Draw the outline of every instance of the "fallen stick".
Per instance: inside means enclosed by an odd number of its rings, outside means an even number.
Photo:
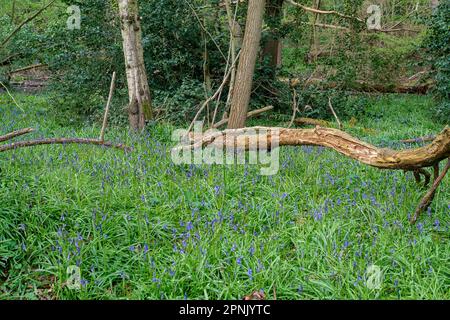
[[[329,96],[328,103],[329,107],[338,124],[339,129],[342,129],[342,124],[339,119],[333,107],[331,102],[331,98]]]
[[[429,167],[433,167],[437,163],[445,159],[450,157],[450,128],[446,127],[436,138],[432,143],[422,147],[397,151],[392,149],[377,147],[353,137],[347,133],[337,129],[329,128],[317,127],[313,129],[291,129],[271,127],[250,127],[252,128],[230,129],[205,135],[200,139],[190,140],[192,144],[178,147],[184,149],[193,149],[213,144],[217,147],[233,147],[226,144],[233,143],[234,147],[247,150],[251,144],[251,139],[266,139],[270,148],[270,140],[275,136],[280,146],[294,146],[305,145],[320,146],[333,149],[338,152],[346,156],[368,165],[382,169],[394,169],[412,171],[422,168]],[[249,131],[253,132],[264,131],[265,135],[258,134],[253,136],[245,133]],[[237,143],[231,139],[219,139],[217,138],[231,137],[238,138]]]
[[[7,86],[0,81],[0,85],[5,89],[7,93],[10,97],[16,106],[23,112],[24,112],[24,110],[17,102],[10,92]]]
[[[111,142],[98,140],[99,139],[79,138],[51,138],[47,139],[35,140],[26,141],[22,141],[0,146],[0,152],[4,152],[10,150],[14,150],[19,148],[30,147],[40,145],[60,144],[64,145],[69,144],[78,144],[91,145],[104,146],[104,147],[120,149],[126,152],[132,151],[132,148],[127,146],[123,144],[115,144]]]
[[[18,130],[7,134],[2,136],[0,136],[0,142],[2,142],[10,140],[16,137],[30,133],[34,131],[34,129],[32,128],[26,128],[24,129]]]
[[[353,19],[361,23],[364,23],[364,21],[358,17],[346,15],[336,11],[329,11],[316,9],[308,7],[293,1],[294,0],[284,0],[294,6],[299,7],[305,11],[318,14],[329,14],[338,16],[342,18],[351,19]]]
[[[12,59],[17,56],[19,56],[19,54],[17,53],[15,54],[13,54],[8,56],[1,61],[0,62],[0,66],[3,66],[8,65],[12,63]]]
[[[428,142],[432,141],[437,137],[433,136],[429,136],[431,137],[422,137],[411,139],[400,140],[401,143],[405,143],[405,144],[409,143],[413,143]]]
[[[109,112],[110,106],[112,99],[113,93],[115,88],[116,72],[113,72],[110,88],[107,104],[105,110],[102,126],[100,136],[100,141],[104,141],[104,137],[105,131],[107,124],[107,120]]]
[[[48,66],[45,64],[35,64],[33,65],[32,65],[24,67],[14,70],[8,72],[9,76],[10,75],[21,72],[33,69],[41,68],[46,67]]]
[[[251,111],[247,113],[247,118],[250,118],[261,114],[268,111],[273,110],[274,107],[272,106],[266,106],[266,107],[256,110]],[[230,118],[226,118],[221,120],[212,126],[212,128],[218,128],[228,123],[229,119]]]
[[[325,127],[330,127],[332,126],[330,122],[324,120],[308,118],[301,117],[303,118],[298,118],[294,120],[295,123],[299,125],[309,125]]]

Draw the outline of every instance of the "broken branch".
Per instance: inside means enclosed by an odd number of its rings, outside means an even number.
[[[339,129],[342,129],[342,124],[339,119],[333,107],[331,102],[331,98],[329,96],[328,103],[329,107],[332,113],[335,118],[338,125]]]
[[[109,112],[110,106],[112,99],[113,94],[115,87],[116,72],[113,72],[110,88],[107,104],[105,110],[102,127],[100,135],[100,141],[104,141],[104,137],[105,131],[107,124],[107,120]]]
[[[417,208],[414,214],[411,218],[410,220],[411,224],[414,224],[417,220],[422,212],[428,208],[433,200],[437,189],[442,180],[445,176],[450,168],[450,159],[449,159],[441,174],[440,174],[434,182],[432,187],[430,189],[422,199]]]
[[[2,142],[10,140],[16,137],[30,133],[34,131],[34,129],[30,128],[26,128],[24,129],[18,130],[7,134],[2,136],[0,136],[0,142]]]
[[[338,16],[342,18],[351,19],[353,19],[359,22],[363,23],[365,22],[361,19],[353,16],[346,15],[336,11],[329,11],[316,9],[308,7],[293,1],[294,0],[284,0],[287,2],[308,12],[319,14],[330,14]]]
[[[261,114],[268,111],[273,110],[274,107],[272,106],[266,106],[266,107],[256,110],[251,111],[247,113],[247,118],[250,118]],[[218,128],[228,123],[229,119],[230,118],[226,118],[221,120],[212,126],[212,128]]]
[[[4,152],[10,150],[14,150],[19,148],[30,147],[39,145],[60,144],[66,145],[67,144],[79,144],[104,146],[104,147],[120,149],[126,152],[132,151],[132,148],[127,146],[123,144],[115,144],[111,142],[98,140],[99,139],[77,138],[52,138],[48,139],[34,140],[26,141],[22,141],[5,145],[0,146],[0,152]]]

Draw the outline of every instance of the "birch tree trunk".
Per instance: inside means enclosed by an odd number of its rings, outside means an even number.
[[[121,29],[123,41],[123,48],[125,60],[129,99],[128,111],[130,127],[134,130],[142,130],[145,126],[145,120],[152,120],[152,110],[150,92],[144,61],[142,42],[142,32],[140,22],[140,18],[138,10],[138,0],[119,0],[119,11],[121,22]]]
[[[251,92],[256,61],[260,45],[262,27],[265,5],[265,0],[249,0],[246,25],[236,78],[236,82],[231,103],[230,115],[228,124],[228,128],[232,129],[244,127],[246,121],[248,106],[250,99]]]

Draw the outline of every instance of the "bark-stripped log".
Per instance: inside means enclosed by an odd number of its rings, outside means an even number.
[[[254,127],[253,128],[235,129],[230,129],[204,136],[201,141],[196,141],[182,148],[192,149],[202,147],[211,144],[218,146],[231,147],[224,144],[231,142],[230,139],[217,139],[220,138],[233,136],[241,139],[235,139],[235,147],[242,149],[247,149],[255,139],[261,139],[261,135],[245,136],[245,132],[250,130],[258,132],[263,130],[268,133],[265,137],[270,148],[272,133],[278,132],[278,138],[277,138],[279,146],[292,146],[305,145],[320,146],[330,148],[346,156],[368,165],[382,169],[415,170],[426,167],[431,167],[435,164],[445,159],[450,157],[450,128],[446,128],[438,135],[432,143],[419,148],[402,150],[398,151],[386,148],[379,148],[365,142],[361,141],[338,129],[318,127],[311,129],[297,129]]]
[[[431,175],[424,168],[433,167],[435,171],[433,186],[419,206],[410,223],[415,223],[420,213],[429,206],[436,190],[448,170],[448,164],[440,175],[438,174],[439,162],[450,157],[450,128],[446,127],[430,144],[419,148],[402,150],[398,151],[386,148],[379,148],[359,140],[340,130],[331,128],[317,127],[312,129],[294,129],[258,127],[238,129],[230,129],[205,135],[196,139],[191,137],[190,144],[174,148],[174,151],[199,149],[211,145],[220,148],[225,148],[245,150],[262,146],[270,149],[272,143],[281,146],[294,146],[305,145],[320,146],[333,149],[343,155],[368,165],[381,169],[412,171],[415,175],[417,182],[421,182],[419,174],[425,175],[425,185],[429,182]]]

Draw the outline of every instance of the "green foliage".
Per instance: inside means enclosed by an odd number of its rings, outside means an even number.
[[[437,119],[443,120],[445,122],[449,122],[450,116],[450,27],[450,2],[446,1],[441,1],[429,24],[429,32],[424,44],[429,54],[430,62],[433,69],[433,76],[436,82],[434,90],[434,95],[436,102],[435,114]]]
[[[280,172],[272,177],[259,176],[259,166],[230,165],[175,166],[170,159],[172,127],[160,125],[151,126],[144,135],[128,135],[126,129],[114,128],[107,130],[106,139],[125,142],[135,148],[130,154],[88,146],[49,146],[23,149],[0,155],[0,299],[184,299],[239,299],[256,290],[263,289],[269,299],[276,289],[277,299],[448,299],[449,249],[449,179],[445,179],[437,193],[430,212],[422,215],[417,226],[411,226],[407,218],[425,192],[415,184],[413,175],[372,168],[348,159],[334,151],[310,147],[280,149]],[[380,99],[369,99],[368,107],[381,117],[358,119],[357,128],[344,124],[352,134],[377,145],[392,146],[392,141],[435,133],[436,126],[427,113],[428,98],[413,96],[393,96]],[[45,136],[97,137],[100,127],[57,125],[50,98],[17,95],[18,102],[27,109],[26,115],[10,104],[8,96],[0,95],[0,133],[29,126],[40,129],[29,138]],[[72,290],[64,285],[68,279],[67,266],[80,266],[83,282],[80,290]],[[367,269],[372,263],[384,271],[380,289],[367,288]],[[377,134],[369,134],[362,128],[371,128]]]
[[[124,68],[118,66],[123,66],[123,56],[121,45],[120,25],[110,1],[101,0],[85,1],[71,1],[63,1],[67,5],[80,5],[81,13],[81,29],[68,30],[66,23],[68,16],[65,10],[59,13],[58,17],[52,21],[44,35],[43,41],[47,46],[45,52],[45,61],[49,66],[54,75],[51,88],[55,99],[60,106],[59,111],[72,117],[91,115],[97,111],[101,112],[104,107],[105,96],[107,95],[112,72],[117,70],[118,76],[118,89],[124,86]]]

